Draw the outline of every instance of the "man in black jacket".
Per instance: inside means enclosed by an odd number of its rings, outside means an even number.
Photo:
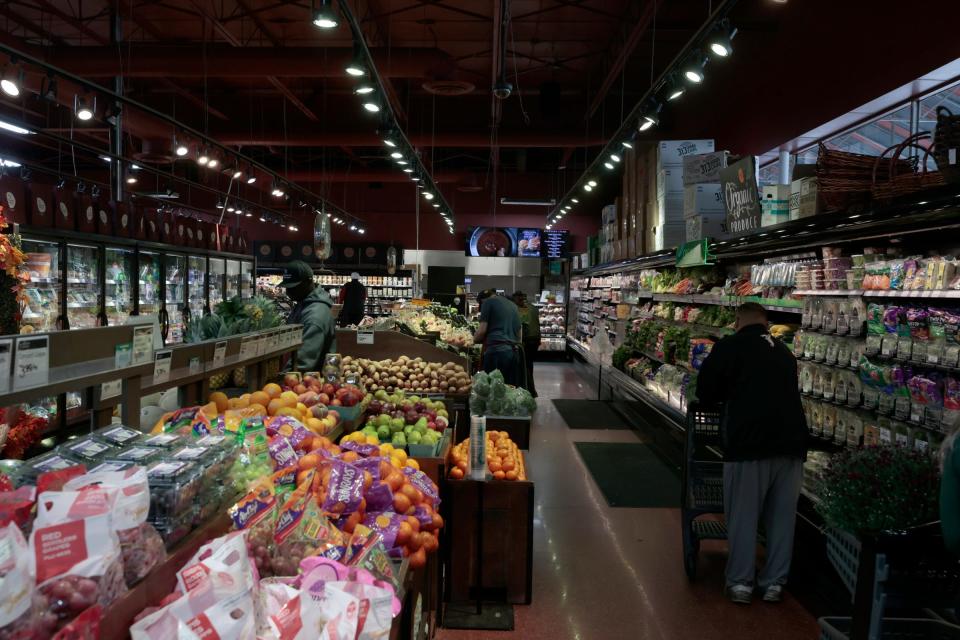
[[[759,575],[758,584],[766,602],[779,602],[790,569],[797,504],[802,477],[802,465],[806,455],[807,428],[799,394],[797,364],[794,356],[786,346],[768,333],[766,311],[757,303],[745,303],[737,309],[736,333],[718,342],[702,364],[697,380],[697,397],[702,404],[723,404],[722,422],[724,447],[724,503],[729,545],[726,582],[728,596],[736,603],[749,604],[754,589],[757,531],[761,516],[766,531],[767,543],[766,563]]]

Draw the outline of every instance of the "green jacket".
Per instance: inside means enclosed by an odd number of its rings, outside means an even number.
[[[528,303],[525,307],[518,307],[523,328],[523,341],[539,340],[541,338],[539,317],[538,309],[533,305]]]
[[[297,350],[296,369],[302,372],[322,370],[324,357],[329,353],[336,352],[335,321],[332,314],[333,300],[325,290],[318,287],[294,307],[288,319],[289,324],[303,324],[303,345]]]

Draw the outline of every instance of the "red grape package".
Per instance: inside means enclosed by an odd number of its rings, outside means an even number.
[[[58,628],[66,625],[77,616],[96,604],[106,607],[127,591],[124,575],[120,544],[111,522],[118,495],[117,490],[99,487],[78,491],[44,492],[39,495],[37,515],[30,541],[30,550],[36,573],[38,604],[43,612],[55,614]]]
[[[18,527],[13,523],[9,523],[0,530],[0,601],[3,605],[0,609],[0,640],[15,640],[38,637],[48,637],[53,634],[58,625],[57,617],[50,612],[40,611],[34,606],[33,597],[35,582],[34,575],[31,569],[29,551],[25,538]]]
[[[246,590],[226,599],[212,600],[209,590],[200,590],[179,598],[163,608],[135,622],[130,629],[131,640],[208,640],[218,638],[234,640],[257,640],[256,609],[252,590]]]
[[[154,527],[146,521],[150,506],[150,495],[146,472],[143,467],[136,466],[125,470],[87,473],[72,479],[66,483],[65,490],[81,490],[88,487],[100,487],[116,489],[117,497],[112,514],[112,524],[120,542],[126,584],[131,586],[143,578],[166,557],[164,542]]]

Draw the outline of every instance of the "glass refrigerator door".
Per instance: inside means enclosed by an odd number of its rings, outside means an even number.
[[[186,277],[187,261],[185,256],[166,254],[165,259],[165,305],[169,326],[169,331],[167,337],[167,344],[183,343],[185,330],[184,321],[184,308],[186,297],[185,287],[187,281]]]
[[[159,313],[161,300],[160,295],[160,255],[152,252],[140,251],[138,256],[139,260],[139,315],[155,315]]]
[[[31,279],[25,285],[26,301],[22,320],[24,325],[29,325],[36,331],[52,331],[57,329],[57,320],[60,314],[61,289],[60,276],[59,247],[57,243],[34,240],[22,239],[22,249],[25,255],[25,268]]]
[[[216,305],[222,301],[224,297],[225,260],[221,258],[211,258],[209,262],[209,303],[211,311],[215,310]]]
[[[253,297],[254,293],[253,281],[254,277],[253,272],[253,263],[248,261],[241,261],[240,266],[241,271],[240,280],[240,294],[242,299],[247,300]]]
[[[206,307],[205,276],[206,272],[206,258],[202,256],[188,256],[188,301],[192,319],[203,317]]]
[[[70,329],[97,327],[97,313],[101,288],[99,262],[100,255],[98,247],[93,246],[67,244],[67,309],[68,321]]]
[[[226,260],[226,299],[232,299],[240,294],[240,263],[236,260]]]
[[[107,247],[106,252],[106,279],[105,312],[110,326],[125,324],[129,316],[133,311],[133,300],[132,296],[133,282],[133,251],[128,249],[114,248]]]

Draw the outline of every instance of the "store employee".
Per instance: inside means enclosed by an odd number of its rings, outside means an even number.
[[[522,387],[524,382],[524,373],[522,357],[521,328],[522,324],[518,308],[512,301],[498,294],[491,288],[478,294],[477,299],[480,306],[480,325],[474,337],[474,343],[483,345],[482,365],[485,372],[489,373],[495,370],[500,370],[507,384]]]
[[[336,339],[334,318],[332,314],[333,300],[325,290],[314,285],[312,268],[303,261],[291,261],[286,267],[281,285],[296,304],[288,318],[288,324],[303,324],[303,333],[302,346],[297,350],[296,367],[297,371],[321,371],[326,354],[336,351]]]

